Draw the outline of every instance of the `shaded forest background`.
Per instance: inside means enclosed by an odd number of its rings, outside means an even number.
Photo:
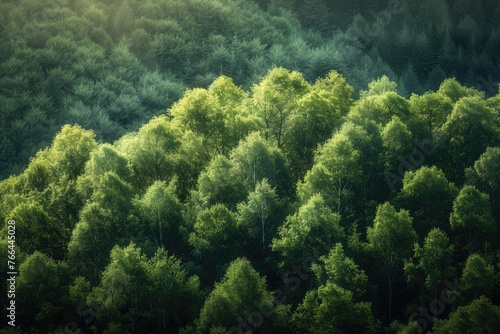
[[[500,325],[500,96],[498,90],[500,43],[500,5],[493,1],[256,1],[174,0],[127,1],[99,0],[7,1],[0,2],[0,72],[1,150],[0,215],[3,235],[7,235],[9,219],[16,220],[16,264],[19,270],[16,288],[16,330],[2,325],[1,333],[345,333],[496,332]],[[1,238],[0,252],[5,260],[12,244]],[[6,294],[0,294],[1,305],[8,303]],[[6,291],[6,279],[1,279],[1,290]]]
[[[161,114],[178,99],[186,88],[207,87],[219,74],[227,75],[244,88],[249,88],[271,68],[280,66],[301,72],[308,81],[323,76],[331,69],[338,70],[359,93],[371,81],[385,75],[398,84],[398,91],[403,97],[437,88],[445,78],[456,77],[462,84],[480,89],[490,95],[496,93],[499,76],[500,34],[500,4],[493,0],[476,2],[467,0],[389,1],[283,1],[213,1],[199,0],[181,1],[119,1],[73,0],[15,1],[3,0],[0,5],[0,104],[2,112],[0,123],[0,172],[2,177],[22,171],[31,156],[48,145],[62,125],[76,123],[95,130],[98,140],[108,141],[115,140],[128,131],[135,130],[152,116]]]

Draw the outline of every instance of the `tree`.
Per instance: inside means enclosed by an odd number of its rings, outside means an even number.
[[[346,115],[352,103],[352,99],[353,89],[338,72],[332,71],[324,78],[317,79],[311,91],[303,95],[297,102],[297,106],[290,116],[290,128],[288,134],[283,142],[283,149],[288,161],[292,162],[291,167],[294,171],[295,178],[303,177],[303,174],[312,166],[314,150],[321,144],[331,137],[333,131],[341,122],[341,117]]]
[[[432,92],[428,92],[422,95],[411,94],[410,102],[410,107],[413,115],[415,115],[423,120],[431,133],[436,129],[439,129],[445,122],[449,114],[451,114],[453,107],[453,103],[450,97],[442,93]]]
[[[461,287],[465,295],[466,300],[476,298],[480,296],[490,296],[494,288],[496,278],[496,274],[493,266],[486,261],[481,255],[474,253],[467,258],[460,280]]]
[[[241,108],[241,104],[247,95],[239,88],[235,86],[231,79],[223,76],[216,79],[212,84],[208,90],[199,88],[187,91],[181,100],[174,104],[170,111],[174,119],[173,121],[179,128],[190,131],[202,138],[202,144],[208,156],[219,154],[227,155],[232,148],[251,131],[256,129],[257,121]]]
[[[111,261],[103,272],[99,286],[93,289],[92,293],[88,298],[88,303],[93,304],[102,305],[102,311],[96,316],[104,326],[109,322],[120,324],[131,333],[135,333],[139,331],[143,322],[144,315],[143,311],[147,309],[147,302],[138,291],[146,291],[148,286],[146,268],[146,264],[139,248],[138,249],[132,242],[129,246],[123,249],[117,246],[113,247],[110,254]]]
[[[267,141],[262,138],[259,133],[254,132],[241,141],[237,148],[232,151],[230,157],[233,169],[233,173],[240,176],[243,180],[244,184],[244,189],[248,192],[254,189],[259,182],[266,178],[271,187],[275,187],[278,195],[283,196],[289,195],[291,191],[291,184],[288,166],[282,152],[278,148],[274,147]]]
[[[452,112],[441,129],[441,145],[436,149],[440,159],[440,164],[444,166],[447,173],[452,180],[463,180],[463,170],[467,167],[471,167],[489,145],[493,147],[498,143],[499,135],[499,127],[498,118],[495,111],[487,106],[486,102],[478,96],[462,98],[456,103]]]
[[[160,248],[165,247],[171,250],[179,248],[179,229],[183,226],[182,207],[176,194],[176,183],[173,179],[168,185],[163,181],[155,181],[146,191],[142,197],[136,199],[132,202],[137,211],[137,217],[141,228],[156,247]]]
[[[325,285],[321,285],[317,290],[309,291],[306,295],[303,301],[297,308],[293,316],[293,322],[302,333],[350,333],[354,332],[377,333],[380,325],[373,315],[371,309],[371,304],[366,302],[353,302],[353,293],[331,282],[327,282]]]
[[[193,232],[189,235],[189,244],[193,246],[195,255],[200,258],[211,259],[217,263],[222,264],[233,259],[237,256],[240,247],[239,242],[240,231],[236,214],[230,211],[223,204],[217,204],[200,212],[197,217]]]
[[[367,232],[368,241],[370,246],[382,262],[384,274],[387,281],[388,294],[388,316],[391,321],[392,313],[393,285],[401,278],[400,271],[402,267],[403,261],[411,256],[412,246],[416,240],[417,236],[412,226],[412,219],[408,211],[402,210],[398,212],[390,203],[387,202],[378,206],[373,227],[368,227]]]
[[[346,212],[350,200],[353,194],[352,188],[359,184],[362,173],[361,166],[360,153],[346,134],[339,132],[330,140],[322,146],[318,153],[315,163],[310,171],[306,175],[303,182],[299,184],[297,192],[302,203],[304,203],[317,193],[321,194],[325,200],[325,202],[339,214]]]
[[[134,173],[134,182],[139,188],[144,189],[156,181],[160,180],[167,181],[175,174],[178,158],[178,154],[180,146],[180,136],[177,128],[164,116],[154,118],[141,128],[136,135],[124,137],[118,144],[118,148],[130,161],[131,166]]]
[[[455,269],[452,265],[454,246],[449,244],[449,239],[445,233],[438,228],[433,228],[426,237],[422,246],[416,243],[414,249],[414,260],[406,262],[404,268],[409,281],[417,281],[417,285],[420,283],[419,276],[423,273],[425,287],[433,292],[433,300],[437,299],[437,289],[440,288],[447,279],[451,279],[454,274]]]
[[[251,104],[255,114],[262,122],[264,126],[264,139],[275,142],[278,148],[282,147],[284,139],[288,130],[288,124],[290,115],[295,107],[298,99],[310,90],[310,86],[298,72],[290,72],[283,68],[276,68],[270,71],[258,85],[253,86],[252,91]]]
[[[182,324],[191,313],[193,307],[197,304],[199,281],[197,276],[188,276],[180,261],[160,247],[152,258],[148,260],[134,243],[130,243],[127,247],[121,248],[117,246],[113,248],[110,255],[111,261],[104,271],[99,284],[87,298],[88,305],[99,305],[96,316],[98,324],[109,331],[112,327],[117,326],[132,333],[140,333],[146,331],[152,331],[166,333]]]
[[[345,237],[344,231],[340,225],[340,216],[336,213],[332,212],[326,204],[321,195],[314,195],[303,205],[299,208],[298,212],[291,216],[287,217],[286,221],[279,229],[278,233],[279,237],[274,239],[272,243],[272,250],[280,252],[287,264],[300,261],[309,256],[313,249],[322,244],[343,241]]]
[[[343,247],[341,243],[337,243],[330,251],[329,254],[320,258],[321,264],[315,264],[311,267],[319,283],[323,285],[327,283],[333,283],[342,288],[352,292],[353,298],[358,298],[365,293],[368,278],[364,271],[349,257],[345,255]]]
[[[391,92],[397,93],[397,83],[393,82],[385,75],[383,76],[376,80],[375,80],[368,84],[368,91],[360,91],[360,98],[363,99],[367,97],[372,96],[383,95],[384,93]]]
[[[447,79],[442,82],[439,88],[438,92],[448,97],[455,103],[462,98],[467,97],[471,97],[484,98],[484,94],[472,88],[465,87],[460,84],[455,78],[451,79]]]
[[[65,125],[56,136],[50,149],[49,158],[55,167],[55,171],[56,175],[68,174],[70,178],[74,179],[83,172],[86,161],[89,159],[91,151],[95,149],[97,145],[94,139],[94,135],[92,131],[83,130],[80,126],[73,126]]]
[[[70,263],[74,265],[79,273],[89,279],[94,285],[97,281],[99,274],[105,267],[107,263],[107,255],[117,243],[122,243],[138,233],[131,225],[128,218],[132,199],[134,194],[131,186],[122,180],[114,173],[108,172],[100,179],[90,200],[83,208],[80,213],[80,220],[76,225],[72,232],[71,240],[68,245],[68,256]]]
[[[492,216],[492,212],[489,200],[488,195],[482,193],[472,186],[466,185],[460,191],[453,203],[453,211],[450,217],[450,221],[451,227],[463,248],[471,254],[476,250],[479,250],[483,242],[490,239],[490,237],[495,235],[496,229],[496,224]]]
[[[496,219],[500,219],[500,209],[498,203],[500,199],[500,174],[498,167],[500,164],[500,147],[488,147],[484,153],[479,158],[474,164],[473,170],[478,179],[479,179],[481,188],[489,194],[492,208],[493,208]]]
[[[401,121],[399,117],[393,116],[390,122],[386,124],[382,130],[381,135],[382,140],[383,144],[387,151],[387,155],[389,162],[394,166],[398,165],[397,158],[409,152],[413,146],[412,139],[412,133],[409,131],[407,126]]]
[[[237,203],[243,201],[247,193],[247,183],[244,179],[244,176],[235,172],[234,165],[232,161],[221,155],[219,155],[210,161],[209,165],[200,175],[198,179],[198,185],[197,190],[191,198],[194,206],[199,206],[199,208],[207,208],[216,204],[223,204],[232,209],[236,208]]]
[[[262,257],[266,256],[266,248],[268,248],[270,240],[275,236],[278,224],[281,222],[282,210],[281,205],[274,189],[268,184],[267,178],[256,184],[255,191],[249,194],[246,202],[238,204],[239,222],[240,225],[252,239],[259,240],[256,244],[262,247]]]
[[[236,329],[245,332],[251,330],[254,325],[252,321],[242,325],[242,319],[244,320],[253,313],[257,304],[261,310],[272,310],[273,304],[273,299],[271,294],[267,290],[265,278],[260,276],[258,272],[253,268],[249,261],[243,258],[238,258],[233,261],[228,268],[221,282],[216,283],[212,291],[206,300],[200,312],[199,318],[195,322],[198,333],[210,333],[217,328],[221,333],[230,332]]]
[[[403,187],[399,196],[399,200],[405,208],[409,209],[415,222],[414,226],[419,236],[425,236],[433,228],[438,227],[444,231],[448,231],[448,219],[453,207],[453,201],[459,191],[454,184],[448,181],[444,172],[439,169],[435,166],[431,167],[424,166],[415,171],[410,171],[406,172],[403,180]]]
[[[34,329],[41,328],[53,329],[64,320],[65,314],[66,303],[64,299],[67,294],[67,279],[68,269],[65,264],[56,262],[51,258],[35,250],[19,267],[19,276],[16,283],[16,304],[17,316],[16,323],[22,323],[24,328],[30,328]]]
[[[37,250],[48,255],[61,255],[61,249],[60,236],[57,229],[51,227],[55,227],[52,220],[40,204],[32,200],[28,202],[21,203],[14,208],[7,216],[16,221],[16,242],[22,250],[28,254],[31,254]],[[53,244],[51,240],[55,241]]]
[[[390,122],[393,116],[398,116],[406,124],[411,118],[409,102],[404,98],[392,91],[389,91],[378,94],[369,95],[359,101],[350,111],[347,118],[354,123],[360,125],[364,125],[372,121],[379,125],[383,126]]]
[[[461,332],[488,333],[495,333],[500,326],[500,307],[493,304],[488,298],[481,296],[470,304],[466,306],[457,307],[457,310],[451,313],[447,320],[436,319],[432,333],[437,334],[444,334]]]
[[[187,272],[183,267],[180,260],[173,256],[163,249],[159,248],[154,256],[147,262],[147,272],[150,284],[148,291],[150,304],[150,310],[156,314],[150,317],[150,323],[155,325],[157,332],[167,333],[177,328],[187,320],[193,318],[195,310],[197,311],[199,307],[199,280],[198,276],[188,276]],[[156,324],[158,318],[162,319],[160,324]]]

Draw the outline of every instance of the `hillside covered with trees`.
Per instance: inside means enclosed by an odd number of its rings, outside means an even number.
[[[2,321],[0,333],[179,333],[183,334],[262,333],[496,333],[500,327],[500,96],[495,78],[499,78],[500,8],[495,1],[458,1],[294,1],[158,0],[142,1],[85,0],[5,1],[0,2],[0,112],[2,117],[0,141],[0,209],[2,262],[15,254],[15,328]],[[11,296],[1,293],[2,319],[8,319]],[[3,292],[11,289],[6,268],[0,285]],[[10,237],[15,220],[15,244]]]
[[[355,96],[371,82],[385,75],[398,84],[398,92],[404,97],[437,89],[444,79],[454,77],[463,84],[483,91],[489,96],[496,95],[500,72],[500,4],[494,0],[470,1],[432,0],[422,1],[384,0],[380,1],[326,0],[293,1],[289,0],[187,0],[114,1],[108,0],[1,0],[0,5],[0,134],[0,177],[5,178],[13,173],[19,174],[38,150],[47,147],[62,125],[77,123],[88,129],[93,129],[99,141],[114,141],[129,131],[135,131],[150,118],[161,114],[181,97],[185,88],[206,87],[219,75],[230,76],[238,86],[249,89],[273,67],[282,67],[301,72],[309,82],[324,76],[333,69],[341,73],[355,90]]]
[[[126,333],[171,332],[194,333],[230,333],[255,329],[261,333],[287,333],[380,332],[385,327],[390,332],[418,332],[419,326],[441,334],[460,327],[463,313],[486,332],[499,326],[499,230],[500,94],[486,99],[484,93],[461,85],[454,79],[445,80],[437,90],[405,99],[396,92],[397,84],[384,77],[372,83],[354,100],[354,89],[335,70],[310,84],[300,73],[276,67],[248,91],[241,89],[228,77],[219,77],[208,87],[189,90],[163,115],[155,118],[112,144],[96,142],[94,132],[77,125],[64,125],[49,148],[39,151],[24,172],[0,183],[2,221],[16,220],[17,255],[21,262],[17,290],[18,320],[25,332],[35,328],[57,332],[73,321],[84,332]],[[2,240],[3,254],[7,253],[7,240]]]

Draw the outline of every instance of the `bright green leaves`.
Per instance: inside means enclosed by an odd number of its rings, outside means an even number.
[[[239,221],[241,228],[247,231],[248,236],[257,241],[256,244],[262,248],[262,255],[264,255],[271,239],[275,236],[276,231],[282,218],[282,208],[275,191],[269,184],[265,178],[261,182],[257,183],[255,190],[249,194],[246,202],[238,204]]]
[[[90,200],[83,208],[80,213],[80,220],[73,230],[71,240],[68,246],[68,255],[71,263],[75,265],[92,281],[96,280],[100,271],[105,268],[107,255],[114,245],[132,237],[135,233],[128,219],[131,201],[134,194],[133,188],[127,183],[122,180],[114,173],[108,172],[100,179]]]
[[[240,142],[239,146],[232,151],[229,159],[223,156],[218,156],[213,159],[205,170],[198,178],[198,191],[192,195],[193,202],[205,207],[218,203],[222,203],[232,210],[235,210],[238,203],[244,200],[249,192],[255,189],[256,185],[265,178],[272,188],[276,188],[276,193],[281,196],[290,194],[291,187],[287,164],[280,150],[272,146],[257,133],[252,133],[244,140]]]
[[[480,296],[490,296],[494,288],[497,275],[493,266],[486,261],[482,256],[476,253],[469,256],[466,261],[460,280],[460,283],[466,298],[476,298]]]
[[[448,97],[455,103],[462,98],[467,97],[473,97],[484,98],[484,93],[483,93],[472,88],[468,88],[463,86],[455,79],[445,79],[441,84],[439,88],[438,93]]]
[[[392,309],[393,287],[394,283],[399,279],[400,273],[404,260],[411,256],[412,246],[417,241],[417,235],[412,226],[412,219],[406,210],[397,211],[390,203],[387,202],[378,206],[373,227],[368,227],[367,232],[367,238],[369,243],[369,247],[372,248],[376,256],[380,259],[389,292],[388,297],[388,318],[392,321]]]
[[[294,263],[310,255],[309,252],[320,244],[335,242],[344,240],[345,236],[343,229],[340,225],[340,216],[330,210],[323,199],[320,195],[314,195],[299,209],[297,213],[287,218],[285,222],[279,229],[279,237],[273,240],[272,247],[274,251],[278,251],[285,259],[285,263]]]
[[[237,329],[247,331],[246,327],[241,328],[241,319],[244,319],[255,311],[255,305],[259,305],[259,309],[267,310],[272,309],[273,303],[272,295],[267,290],[265,278],[260,276],[258,272],[254,269],[248,260],[239,258],[233,261],[227,270],[221,282],[217,283],[212,291],[206,300],[200,313],[199,319],[195,321],[197,329],[197,333],[209,333],[213,329],[219,327],[219,329],[224,328],[224,333],[231,330]]]
[[[384,156],[386,160],[386,168],[389,169],[396,166],[400,163],[398,160],[401,156],[408,156],[408,155],[413,147],[413,135],[406,125],[406,124],[401,121],[399,117],[393,116],[390,122],[384,126],[381,132],[381,137],[384,148]]]
[[[66,265],[62,263],[58,263],[49,257],[35,250],[19,267],[20,274],[16,283],[16,308],[17,312],[16,323],[22,322],[24,328],[43,328],[52,329],[63,321],[63,313],[65,305],[63,297],[67,294],[67,277],[68,269]]]
[[[358,101],[351,110],[348,115],[348,119],[357,124],[366,124],[371,121],[383,126],[389,122],[393,116],[398,116],[405,123],[410,117],[410,107],[408,101],[394,92],[386,92],[380,95],[372,95]]]
[[[141,249],[132,244],[124,248],[115,247],[111,252],[111,262],[104,271],[99,285],[95,288],[88,298],[88,303],[99,306],[99,311],[96,316],[98,323],[109,327],[119,326],[133,332],[164,332],[172,330],[184,322],[186,318],[192,316],[192,310],[198,302],[199,292],[199,281],[197,276],[189,276],[179,260],[161,248],[149,260],[141,253]]]
[[[433,331],[434,334],[448,334],[460,332],[467,333],[495,333],[500,326],[500,307],[495,305],[486,297],[482,296],[474,300],[470,305],[458,307],[457,310],[451,313],[448,319],[444,320],[436,320]]]
[[[172,250],[179,247],[179,230],[183,225],[182,206],[176,194],[176,184],[174,180],[167,185],[164,181],[156,181],[148,188],[142,197],[133,200],[133,206],[137,211],[138,227],[153,243],[157,247],[165,247]]]
[[[312,87],[311,91],[305,94],[297,101],[295,110],[290,117],[290,124],[287,137],[286,135],[283,142],[284,150],[288,160],[294,162],[291,167],[296,177],[302,177],[306,170],[311,167],[313,160],[313,154],[318,145],[326,141],[331,135],[335,127],[340,125],[342,117],[346,115],[353,102],[352,96],[353,92],[353,88],[349,85],[341,75],[332,70],[325,78],[318,79]]]
[[[425,278],[425,286],[430,290],[435,292],[443,283],[447,279],[451,279],[455,271],[452,265],[454,246],[450,244],[449,239],[444,232],[437,228],[433,228],[425,238],[423,246],[415,244],[414,255],[416,262],[407,262],[405,265],[405,271],[409,280],[416,280],[421,272]]]
[[[164,115],[153,119],[141,128],[138,133],[134,136],[125,137],[119,142],[118,147],[128,158],[135,174],[135,182],[139,187],[144,188],[148,186],[155,181],[160,180],[168,180],[175,174],[178,158],[178,154],[181,145],[178,130],[168,120]]]
[[[252,133],[245,138],[235,150],[232,151],[231,158],[235,174],[240,176],[244,181],[245,188],[248,190],[254,189],[258,182],[266,178],[271,186],[276,187],[277,191],[280,195],[286,194],[290,192],[290,177],[288,173],[288,166],[282,153],[279,149],[271,145],[266,141],[257,133]]]
[[[392,267],[411,255],[412,246],[416,240],[416,234],[412,226],[412,220],[408,211],[404,210],[397,212],[393,206],[387,202],[378,206],[376,215],[373,227],[369,227],[367,231],[367,235],[369,243],[382,258],[384,262],[388,267]]]
[[[32,201],[26,203],[22,203],[16,206],[9,214],[10,219],[15,219],[16,223],[16,242],[23,252],[30,254],[37,250],[44,253],[61,258],[61,253],[63,253],[64,245],[61,245],[61,239],[60,231],[55,227],[57,226],[40,204]]]
[[[315,273],[318,280],[321,284],[332,283],[337,285],[342,288],[352,292],[354,297],[360,297],[365,291],[368,278],[364,271],[350,258],[346,256],[343,247],[341,243],[337,243],[334,248],[332,248],[329,254],[320,258],[321,264],[313,264],[312,269]]]
[[[500,191],[500,173],[498,170],[498,166],[500,166],[500,147],[488,147],[486,150],[474,164],[474,169],[478,175],[482,183],[487,186],[491,193],[496,193]]]
[[[465,248],[471,253],[475,250],[480,249],[483,242],[491,239],[496,231],[496,224],[493,218],[491,207],[489,201],[488,195],[482,193],[472,186],[465,185],[460,191],[453,203],[453,211],[450,217],[450,221],[451,227],[454,231],[458,239],[462,241]]]
[[[445,122],[448,115],[452,113],[453,105],[452,100],[447,96],[441,93],[428,92],[423,95],[419,95],[413,94],[410,99],[410,106],[412,114],[423,120],[430,132],[440,128]]]
[[[369,243],[382,258],[384,262],[388,267],[392,267],[396,265],[406,258],[410,257],[413,243],[416,241],[416,234],[412,226],[412,219],[406,210],[397,211],[391,204],[387,202],[378,206],[376,215],[373,227],[369,227],[367,231],[367,235]]]
[[[303,183],[299,183],[297,192],[299,197],[303,203],[316,194],[320,193],[330,207],[338,213],[344,213],[351,199],[356,186],[361,183],[362,177],[361,153],[353,143],[355,141],[362,143],[363,139],[357,136],[356,131],[350,131],[348,124],[337,133],[326,143],[321,148],[318,152],[315,163],[310,171],[305,175]],[[368,137],[365,130],[361,130],[361,137]]]
[[[445,171],[451,180],[463,180],[463,167],[471,167],[488,146],[496,146],[500,137],[500,122],[496,113],[492,108],[488,107],[486,102],[478,96],[473,97],[466,97],[457,101],[452,112],[448,117],[446,122],[441,129],[443,138],[442,143],[444,152],[439,157],[446,167]]]
[[[459,191],[454,184],[448,181],[444,173],[434,165],[433,167],[422,167],[413,172],[406,172],[403,182],[403,188],[399,196],[403,206],[410,210],[415,220],[415,228],[421,237],[425,235],[434,227],[438,227],[446,232],[448,229],[448,223],[449,215],[452,209],[453,201]]]
[[[385,75],[383,76],[376,80],[375,80],[368,84],[368,91],[360,91],[360,98],[362,99],[371,96],[383,95],[384,93],[391,92],[397,93],[397,83],[393,82]]]
[[[194,227],[194,231],[189,237],[189,242],[194,248],[194,252],[198,257],[216,259],[222,263],[227,260],[236,256],[240,247],[238,222],[236,214],[229,211],[224,205],[218,204],[202,211],[198,215]]]
[[[306,295],[303,302],[298,306],[293,316],[293,322],[302,333],[338,333],[351,332],[353,328],[357,328],[366,333],[376,333],[379,329],[379,324],[372,313],[370,303],[353,301],[353,293],[333,283],[328,282],[324,285],[321,285],[317,290],[309,291]]]
[[[217,78],[208,90],[199,88],[187,91],[184,95],[182,99],[173,106],[170,111],[174,119],[174,123],[181,129],[192,132],[201,138],[205,153],[208,157],[219,154],[227,155],[229,151],[237,145],[239,141],[245,137],[248,133],[256,129],[256,120],[247,113],[241,107],[242,102],[246,95],[242,90],[234,85],[231,79],[224,77]]]
[[[97,145],[94,139],[94,135],[91,131],[87,131],[78,126],[73,126],[65,125],[60,132],[55,138],[50,150],[50,160],[54,166],[57,166],[55,172],[59,175],[64,174],[68,174],[70,178],[75,178],[82,173],[84,167],[87,160],[89,159],[91,151],[95,149]]]
[[[235,208],[238,202],[244,199],[245,194],[242,177],[234,172],[232,162],[223,156],[218,156],[212,160],[204,172],[200,176],[198,179],[198,189],[197,193],[193,195],[192,199],[195,200],[198,205],[205,208],[218,203],[222,203],[231,208]]]
[[[257,116],[261,121],[264,127],[263,132],[265,139],[275,143],[277,147],[281,148],[289,126],[289,120],[298,99],[303,95],[310,90],[310,86],[298,72],[290,72],[282,68],[277,68],[270,71],[259,84],[252,87],[252,97],[251,104],[254,109]]]

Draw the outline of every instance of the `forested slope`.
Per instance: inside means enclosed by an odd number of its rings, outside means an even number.
[[[315,0],[301,1],[191,0],[185,1],[163,0],[138,1],[78,0],[3,0],[0,4],[0,176],[4,178],[25,168],[30,158],[40,149],[45,148],[62,125],[76,123],[95,132],[97,141],[112,141],[129,131],[136,130],[153,116],[158,116],[180,98],[185,88],[206,87],[219,75],[227,75],[247,90],[273,67],[279,66],[299,71],[311,82],[333,69],[339,71],[355,89],[355,95],[370,82],[384,75],[398,83],[398,92],[405,97],[437,88],[445,78],[455,77],[463,84],[485,91],[488,96],[496,95],[499,73],[500,35],[500,7],[496,1],[444,1],[379,1]]]
[[[499,281],[500,117],[500,95],[485,97],[484,92],[463,86],[454,79],[445,79],[435,91],[404,97],[397,93],[397,84],[384,76],[372,82],[355,96],[353,87],[336,71],[309,82],[301,73],[275,67],[250,89],[241,89],[230,77],[219,76],[206,88],[190,89],[164,113],[112,143],[97,143],[95,132],[76,125],[65,125],[47,149],[39,151],[22,173],[0,182],[0,218],[4,223],[1,235],[7,235],[7,221],[16,220],[16,255],[19,268],[16,291],[16,322],[24,332],[45,332],[150,333],[317,333],[418,333],[420,328],[434,333],[467,332],[494,333],[500,326]],[[9,243],[2,237],[2,258],[6,258]],[[1,295],[2,305],[7,302],[5,293]]]

